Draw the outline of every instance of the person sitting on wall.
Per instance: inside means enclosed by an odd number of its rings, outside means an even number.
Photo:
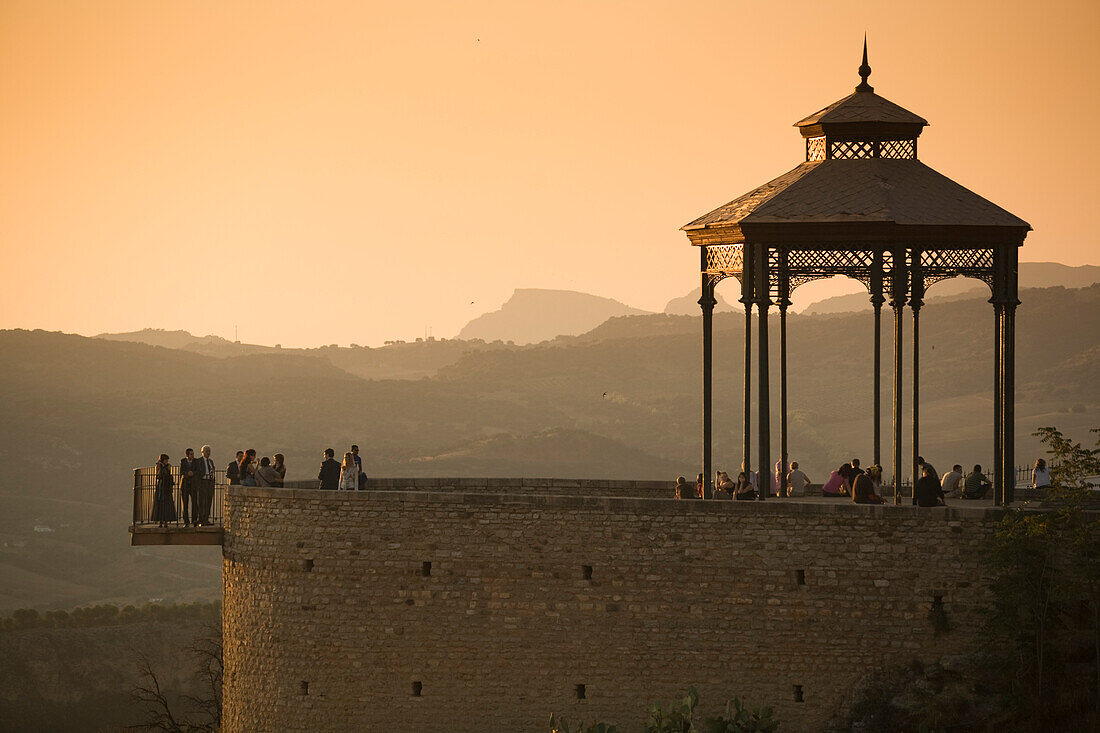
[[[845,480],[840,471],[842,468],[832,471],[830,477],[822,486],[822,495],[828,497],[838,497],[844,495],[845,484]]]
[[[884,504],[886,501],[877,494],[875,484],[872,478],[861,470],[858,474],[854,474],[854,478],[851,491],[853,502],[859,504]]]
[[[945,498],[958,498],[960,495],[959,485],[963,478],[962,471],[962,466],[959,464],[954,464],[951,471],[944,474],[940,484]]]
[[[927,467],[930,471],[933,478],[939,481],[939,476],[935,468],[922,457],[918,455],[917,461],[917,465],[923,473],[923,469]]]
[[[799,463],[795,461],[791,463],[791,470],[787,475],[785,483],[787,496],[792,497],[798,497],[805,496],[806,489],[811,483],[810,479],[799,468]]]
[[[978,500],[984,498],[992,486],[991,482],[982,472],[980,464],[976,464],[972,472],[966,476],[964,482],[963,499],[974,500]]]
[[[318,474],[319,485],[319,489],[324,490],[338,490],[340,474],[340,463],[334,460],[335,451],[331,448],[326,448],[323,454],[324,458]]]
[[[922,475],[918,480],[914,490],[914,504],[921,507],[933,507],[946,505],[944,493],[940,484],[935,475],[934,469],[926,463],[922,468]]]
[[[679,476],[676,480],[674,491],[674,495],[676,499],[696,499],[696,488],[686,483],[686,478],[683,476]]]
[[[745,471],[739,472],[735,486],[733,490],[734,494],[733,499],[740,501],[757,500],[758,493]]]
[[[727,472],[723,471],[717,471],[715,479],[715,498],[732,499],[734,494],[735,484],[729,477]]]

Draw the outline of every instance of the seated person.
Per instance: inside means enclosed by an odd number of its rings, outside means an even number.
[[[963,499],[975,500],[984,498],[992,485],[991,481],[982,473],[980,464],[976,464],[972,472],[966,476],[964,482]]]
[[[961,465],[955,464],[950,472],[944,474],[941,483],[941,488],[946,498],[956,498],[960,495],[960,484],[963,478]]]
[[[676,480],[674,488],[674,495],[676,499],[694,499],[695,487],[688,485],[684,476],[679,476]]]
[[[861,471],[860,473],[856,474],[852,488],[852,494],[853,502],[859,504],[883,504],[886,502],[882,498],[875,493],[875,484],[871,477]]]
[[[758,495],[757,491],[753,485],[745,471],[742,471],[738,474],[736,483],[733,489],[733,499],[741,501],[757,499]]]
[[[810,479],[799,468],[799,463],[796,461],[791,463],[791,470],[787,475],[785,483],[787,496],[792,497],[798,497],[805,496],[807,486],[811,483]]]
[[[838,470],[834,470],[827,481],[822,487],[822,495],[829,497],[839,497],[844,493],[845,479]]]
[[[934,469],[927,463],[922,465],[922,475],[918,480],[914,490],[914,496],[913,503],[921,507],[932,507],[945,505],[944,493],[935,476]]]
[[[729,477],[726,471],[717,471],[715,481],[716,497],[731,499],[735,488],[735,484]]]

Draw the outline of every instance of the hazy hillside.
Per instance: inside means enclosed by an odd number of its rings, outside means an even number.
[[[183,350],[217,358],[224,358],[263,354],[292,355],[322,359],[354,375],[369,379],[419,379],[432,376],[442,367],[453,363],[469,351],[504,349],[516,347],[500,343],[487,343],[481,340],[417,339],[413,342],[395,341],[380,347],[330,345],[316,348],[298,349],[233,342],[215,336],[197,337],[186,331],[166,331],[159,329],[145,329],[133,332],[97,335],[97,339],[132,342]]]
[[[584,335],[563,337],[534,346],[483,348],[469,341],[435,377],[412,380],[363,379],[317,355],[287,350],[224,358],[139,344],[43,332],[0,331],[0,546],[0,612],[19,607],[64,607],[93,602],[191,601],[218,597],[220,562],[218,548],[130,548],[128,542],[131,466],[151,464],[162,450],[178,459],[185,447],[210,443],[221,467],[239,447],[287,454],[290,478],[314,477],[322,448],[362,445],[367,472],[376,476],[507,475],[612,478],[667,478],[699,471],[700,318],[656,314],[614,317]],[[871,460],[871,318],[855,315],[789,317],[791,453],[814,479],[853,455]],[[1083,440],[1089,427],[1099,424],[1100,288],[1025,290],[1018,316],[1017,456],[1021,464],[1035,459],[1040,448],[1030,434],[1037,426],[1052,424]],[[930,304],[922,311],[922,452],[935,464],[988,462],[991,455],[992,308],[982,298]],[[715,317],[715,460],[719,467],[733,468],[740,459],[743,314],[734,312]],[[890,424],[889,324],[884,322],[884,427]],[[410,344],[409,365],[442,344]],[[908,419],[910,355],[905,351],[905,412]],[[778,452],[778,416],[773,414],[773,456]],[[356,356],[360,350],[341,349],[327,355]]]
[[[50,627],[0,631],[0,729],[11,731],[54,731],[64,733],[122,730],[142,723],[145,709],[135,703],[130,694],[144,680],[139,669],[143,655],[148,660],[173,707],[174,714],[192,717],[190,704],[180,699],[183,694],[201,697],[206,693],[195,673],[199,662],[189,651],[199,640],[221,632],[216,614],[203,614],[196,618],[70,628]]]
[[[1100,266],[1069,266],[1059,263],[1038,263],[1026,262],[1019,265],[1019,288],[1043,288],[1059,286],[1070,288],[1081,288],[1100,282]],[[949,298],[956,299],[967,297],[989,297],[989,289],[983,282],[969,278],[957,278],[936,283],[927,293],[926,301]],[[817,315],[865,311],[869,313],[872,309],[867,292],[827,298],[809,306],[802,311],[806,315]]]
[[[512,296],[499,310],[484,314],[469,322],[458,334],[458,339],[482,339],[486,341],[498,340],[520,344],[536,343],[562,335],[575,335],[587,331],[613,316],[641,314],[646,312],[630,307],[612,299],[572,291],[537,289],[516,289]]]
[[[698,316],[702,312],[698,301],[701,297],[701,288],[696,288],[695,290],[683,296],[670,300],[663,309],[663,313],[670,315],[677,315]],[[720,293],[715,292],[716,301],[715,312],[722,312],[731,311],[735,308],[723,298]]]

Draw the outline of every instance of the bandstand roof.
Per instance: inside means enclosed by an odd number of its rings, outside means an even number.
[[[1005,227],[1028,230],[1030,225],[1021,219],[916,160],[858,159],[810,161],[706,214],[683,227],[686,232],[708,227],[746,225],[750,224],[887,222],[905,226],[962,226]]]
[[[917,140],[927,120],[876,94],[866,80],[870,74],[865,47],[857,91],[796,123],[806,140],[807,162],[681,227],[695,244],[737,243],[755,239],[773,241],[847,241],[853,244],[906,240],[947,244],[975,240],[1021,244],[1030,226],[1025,221],[918,161]]]

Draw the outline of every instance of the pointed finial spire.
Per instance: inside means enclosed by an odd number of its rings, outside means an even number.
[[[862,63],[858,71],[861,78],[861,83],[855,89],[856,92],[874,92],[873,87],[868,84],[868,78],[871,73],[871,68],[868,64],[867,45],[866,33],[865,32]]]

